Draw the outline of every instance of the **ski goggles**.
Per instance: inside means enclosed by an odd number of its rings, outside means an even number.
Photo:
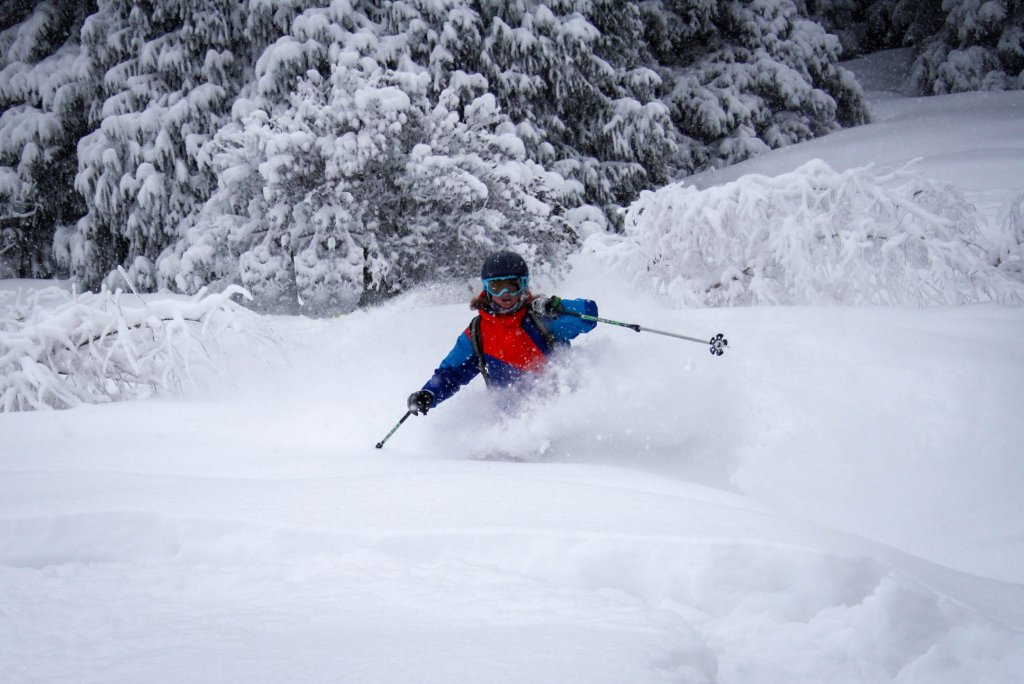
[[[507,294],[515,296],[520,294],[528,287],[528,276],[501,276],[497,277],[483,279],[484,290],[491,296],[501,296]]]

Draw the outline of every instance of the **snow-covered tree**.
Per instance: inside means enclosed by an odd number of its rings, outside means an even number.
[[[804,12],[825,29],[839,38],[842,46],[842,58],[847,59],[881,50],[905,47],[919,47],[940,29],[944,19],[943,0],[803,0]]]
[[[163,0],[140,3],[136,0],[99,0],[97,12],[89,17],[81,34],[94,71],[102,75],[103,103],[93,114],[99,129],[82,139],[78,149],[80,170],[75,185],[86,201],[89,211],[79,224],[79,246],[64,255],[80,283],[96,285],[114,265],[124,264],[143,289],[154,287],[153,263],[162,251],[176,240],[178,227],[210,194],[215,180],[198,152],[224,122],[239,81],[240,66],[232,51],[245,42],[239,3],[229,0]]]
[[[244,282],[263,303],[301,304],[307,310],[338,310],[436,275],[457,274],[491,246],[531,243],[541,261],[555,262],[582,226],[607,225],[639,192],[696,169],[731,161],[865,120],[862,98],[850,76],[836,66],[837,42],[801,18],[790,0],[749,2],[708,0],[517,0],[96,0],[95,10],[82,22],[80,71],[87,99],[75,186],[87,210],[74,227],[57,231],[54,252],[81,284],[95,286],[121,265],[144,290],[164,285],[193,293],[209,282]]]
[[[825,33],[817,24],[803,18],[794,4],[786,0],[665,0],[644,4],[648,40],[663,68],[668,89],[663,99],[683,137],[679,167],[683,172],[734,163],[771,149],[806,140],[848,126],[865,122],[868,117],[861,90],[851,74],[836,65],[840,49],[838,39]]]
[[[947,13],[944,25],[940,32],[926,42],[914,66],[913,80],[920,92],[931,94],[951,93],[978,90],[1011,90],[1024,88],[1024,3],[1020,0],[944,0],[943,8]]]
[[[867,3],[863,0],[807,0],[802,2],[805,15],[817,22],[829,33],[836,36],[840,40],[842,58],[847,59],[860,54],[864,51],[863,44],[872,37],[868,34],[865,15]]]
[[[240,118],[217,135],[215,161],[221,184],[184,240],[160,261],[161,274],[178,288],[192,291],[211,279],[243,281],[266,307],[319,312],[352,310],[359,302],[433,278],[470,275],[486,252],[500,246],[540,245],[548,262],[563,254],[575,237],[566,220],[554,214],[555,207],[578,204],[580,187],[526,159],[525,145],[502,115],[492,94],[483,94],[461,109],[455,91],[445,91],[436,105],[428,97],[430,74],[397,72],[360,55],[359,51],[333,49],[328,78],[313,69],[297,82],[293,95],[271,115],[259,107],[248,112],[240,102],[234,109]],[[373,36],[364,35],[353,43],[373,44]]]
[[[645,46],[638,4],[615,0],[516,2],[478,2],[481,40],[478,60],[469,63],[487,79],[487,84],[511,119],[522,127],[535,159],[557,161],[555,169],[584,183],[588,200],[596,204],[626,204],[642,189],[665,183],[675,166],[676,136],[667,108],[657,98],[662,79],[651,69],[651,57]]]
[[[914,47],[918,52],[911,79],[921,94],[938,94],[979,90],[1024,89],[1024,4],[1018,0],[803,0],[805,13],[841,39],[844,58],[895,47]]]
[[[0,277],[51,277],[56,267],[51,257],[54,232],[60,226],[71,224],[85,212],[81,196],[69,191],[77,166],[74,147],[87,130],[86,113],[91,95],[78,41],[82,20],[95,8],[93,2],[63,3],[48,0],[31,3],[5,3],[0,32],[0,216]]]

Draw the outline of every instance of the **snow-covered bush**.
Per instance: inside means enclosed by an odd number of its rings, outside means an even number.
[[[81,403],[97,403],[127,399],[154,393],[175,393],[202,385],[203,380],[218,373],[220,359],[232,337],[263,340],[258,316],[231,299],[235,294],[249,296],[243,289],[234,286],[218,294],[201,293],[189,301],[176,298],[143,300],[109,291],[72,295],[54,288],[31,295],[27,306],[8,306],[0,324],[0,412],[71,407]],[[43,306],[37,299],[48,299]]]
[[[837,303],[856,304],[934,305],[990,301],[1019,304],[1024,302],[1024,282],[991,264],[980,223],[983,219],[955,188],[921,178],[905,170],[882,171],[867,167],[838,173],[822,161],[813,161],[790,173],[774,177],[746,176],[735,182],[704,190],[678,185],[645,194],[628,209],[624,236],[592,236],[584,245],[641,286],[663,293],[684,305],[803,304]]]

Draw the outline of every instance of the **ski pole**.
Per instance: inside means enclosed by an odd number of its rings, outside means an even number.
[[[650,328],[631,323],[627,323],[589,315],[576,313],[563,308],[559,313],[566,314],[588,321],[604,323],[631,329],[637,332],[648,332],[703,344],[709,344],[711,355],[722,356],[729,343],[723,334],[719,333],[708,340]]]
[[[411,411],[407,411],[404,416],[400,419],[381,441],[376,444],[376,448],[379,449],[383,448],[384,444],[399,428],[409,417],[412,413]]]

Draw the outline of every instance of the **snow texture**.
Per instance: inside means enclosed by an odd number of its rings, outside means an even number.
[[[458,282],[422,289],[337,319],[261,316],[283,341],[270,366],[235,346],[226,347],[225,378],[189,399],[158,398],[53,411],[0,412],[0,668],[5,682],[581,682],[1007,684],[1024,680],[1024,484],[1018,456],[1024,437],[1024,309],[994,303],[921,308],[862,306],[684,308],[645,281],[624,280],[596,253],[584,252],[563,281],[538,274],[537,291],[595,298],[605,316],[704,338],[723,331],[731,343],[725,356],[712,357],[704,345],[603,325],[579,341],[546,378],[547,389],[519,416],[500,415],[478,382],[425,417],[409,418],[380,451],[372,447],[405,411],[404,397],[420,386],[469,320],[467,287]],[[1018,165],[1016,187],[978,186],[1007,157],[986,147],[1016,123],[985,116],[987,97],[975,101],[979,131],[972,149],[957,135],[962,99],[935,103],[904,102],[901,126],[874,128],[870,143],[838,133],[810,150],[829,163],[801,169],[789,154],[767,154],[758,180],[738,178],[736,187],[849,177],[874,191],[877,171],[860,171],[880,153],[929,139],[932,156],[918,163],[918,177],[968,191],[986,217],[1020,193]],[[44,308],[78,314],[81,306],[48,292],[5,296],[2,305],[42,322]],[[4,280],[2,292],[25,291],[39,284]],[[521,463],[485,459],[517,455]]]

